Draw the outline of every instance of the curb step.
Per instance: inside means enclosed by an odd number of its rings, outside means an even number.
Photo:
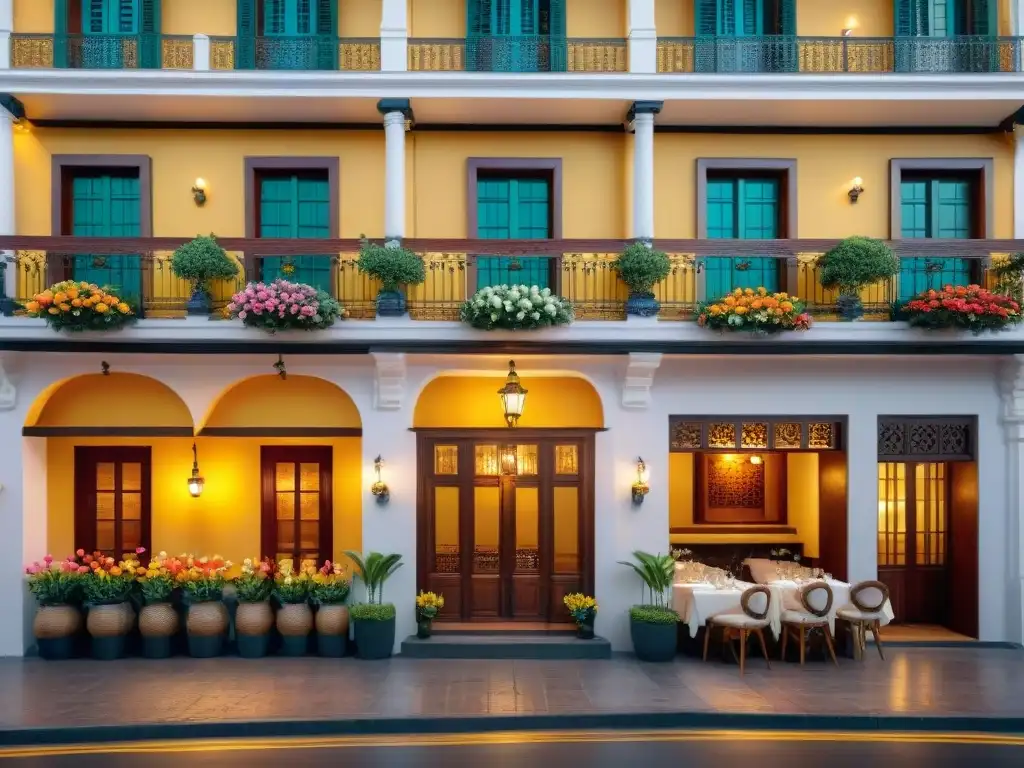
[[[607,639],[599,637],[589,640],[580,640],[572,634],[537,634],[529,635],[524,632],[516,632],[505,634],[472,634],[461,632],[449,634],[437,634],[424,640],[411,635],[402,642],[401,655],[407,658],[463,659],[516,659],[539,660],[596,659],[611,659],[611,646]]]

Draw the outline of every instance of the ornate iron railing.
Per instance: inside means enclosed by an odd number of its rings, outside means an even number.
[[[556,41],[544,36],[494,36],[462,38],[413,38],[408,41],[408,71],[475,71],[498,72],[628,72],[628,48],[626,39],[576,38]]]
[[[740,37],[659,38],[657,54],[658,71],[664,73],[875,73],[895,72],[916,73],[987,73],[1024,71],[1021,37],[961,36],[946,38],[912,37],[829,37],[751,36]]]
[[[11,67],[17,69],[28,68],[119,69],[193,69],[193,39],[189,35],[119,34],[106,35],[12,33],[11,38]]]
[[[484,256],[514,256],[526,274],[547,274],[550,287],[573,303],[580,320],[623,320],[628,292],[615,271],[613,262],[627,241],[607,240],[407,240],[405,244],[423,256],[426,269],[425,283],[407,289],[411,317],[418,320],[455,320],[464,301],[477,289],[481,276],[477,261]],[[820,287],[817,260],[836,240],[725,241],[721,240],[664,240],[655,244],[670,254],[670,275],[653,288],[664,320],[689,319],[697,305],[736,287],[765,287],[799,296],[818,319],[834,318],[837,295]],[[22,304],[55,282],[88,273],[90,280],[102,279],[138,300],[147,318],[183,316],[190,292],[190,284],[175,277],[169,267],[170,255],[183,238],[0,237],[0,248],[11,248],[3,266],[16,272],[15,302]],[[989,266],[1024,248],[1024,241],[976,240],[961,241],[907,240],[890,243],[901,258],[901,272],[896,278],[864,289],[861,296],[871,319],[890,320],[895,305],[922,289],[974,282],[996,288],[996,279]],[[372,318],[379,284],[358,270],[358,240],[261,240],[224,237],[220,242],[239,263],[239,277],[212,285],[215,308],[222,308],[247,280],[273,279],[263,270],[263,257],[272,255],[324,259],[329,288],[354,318]],[[526,268],[527,260],[547,259],[548,270]],[[9,304],[0,290],[0,307]],[[327,255],[308,257],[310,251]]]
[[[233,37],[211,37],[211,70],[246,69],[268,70],[327,71],[376,71],[380,69],[380,41],[374,38],[338,38],[320,35],[300,36],[267,36],[250,39],[241,39]]]

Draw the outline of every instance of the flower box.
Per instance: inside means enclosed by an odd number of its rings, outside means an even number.
[[[946,285],[942,290],[925,290],[901,306],[901,312],[911,326],[929,329],[955,329],[966,330],[979,334],[987,330],[1004,330],[1023,321],[1019,303],[1010,296],[994,293],[977,285],[961,286]]]
[[[804,310],[804,304],[799,299],[784,292],[770,293],[763,287],[755,288],[737,288],[717,301],[699,305],[697,315],[697,325],[725,331],[743,331],[766,334],[792,330],[805,330],[810,327],[811,318]]]
[[[472,327],[485,330],[501,329],[516,330],[530,330],[546,327],[572,324],[574,318],[572,306],[567,300],[553,294],[549,288],[521,285],[502,285],[481,288],[462,306],[459,319]]]

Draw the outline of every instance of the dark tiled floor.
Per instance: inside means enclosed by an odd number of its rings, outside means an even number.
[[[671,664],[645,664],[624,656],[608,661],[485,661],[392,659],[382,663],[310,658],[141,660],[45,662],[37,659],[0,661],[0,729],[40,726],[60,727],[149,723],[180,723],[280,719],[293,720],[434,716],[683,712],[730,712],[831,715],[999,716],[1024,718],[1024,651],[987,649],[892,649],[884,663],[871,654],[863,664],[842,659],[838,668],[815,661],[805,667],[776,661],[770,671],[755,657],[742,680],[735,665],[682,658]]]

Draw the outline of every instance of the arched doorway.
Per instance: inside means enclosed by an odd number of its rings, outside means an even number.
[[[569,620],[562,599],[568,592],[594,593],[594,434],[604,426],[600,398],[588,381],[573,377],[532,377],[528,382],[529,402],[518,427],[505,427],[497,391],[503,379],[487,377],[442,376],[430,382],[420,395],[413,420],[418,434],[419,493],[418,498],[418,580],[420,588],[445,594],[446,606],[440,618],[465,621],[519,621],[548,622]]]

